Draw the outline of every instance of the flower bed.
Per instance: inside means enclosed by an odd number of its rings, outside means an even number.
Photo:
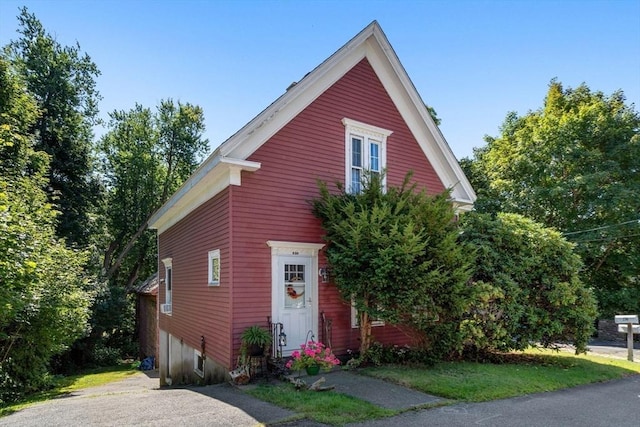
[[[293,358],[287,362],[286,367],[293,370],[300,370],[314,366],[318,366],[325,371],[329,371],[334,366],[340,364],[340,362],[333,354],[330,349],[320,342],[311,341],[301,345],[299,350],[294,351],[291,356]]]

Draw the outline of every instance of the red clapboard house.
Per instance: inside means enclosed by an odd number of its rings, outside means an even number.
[[[452,202],[460,210],[469,210],[475,199],[475,193],[377,22],[373,22],[296,84],[290,86],[284,94],[215,150],[189,179],[151,219],[151,228],[157,229],[159,248],[159,362],[161,383],[204,381],[217,382],[225,380],[236,364],[242,331],[250,325],[276,325],[276,332],[285,331],[287,344],[281,351],[286,357],[313,334],[316,340],[328,341],[337,355],[359,348],[359,334],[350,304],[341,299],[334,285],[321,274],[327,268],[320,222],[313,216],[308,202],[318,196],[317,180],[345,182],[347,188],[357,189],[362,170],[386,170],[387,185],[400,185],[407,171],[414,170],[414,180],[433,194],[452,188]],[[373,332],[377,341],[388,344],[406,344],[406,336],[390,325],[378,325]]]

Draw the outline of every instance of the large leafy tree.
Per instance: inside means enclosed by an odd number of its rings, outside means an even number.
[[[321,220],[329,244],[326,253],[335,283],[343,299],[348,302],[353,301],[358,312],[361,337],[361,353],[365,354],[370,346],[372,319],[380,319],[391,324],[405,326],[410,330],[419,332],[420,343],[434,351],[436,346],[446,341],[447,351],[453,350],[451,344],[459,333],[457,320],[467,310],[473,297],[473,289],[467,286],[470,273],[470,258],[463,246],[455,242],[458,232],[454,220],[454,212],[446,193],[431,197],[410,183],[410,174],[401,186],[383,190],[380,176],[373,174],[364,183],[362,193],[350,194],[339,184],[337,192],[331,192],[325,182],[320,184],[320,197],[313,201],[313,211]]]
[[[592,331],[596,310],[595,300],[592,293],[580,280],[581,259],[573,250],[573,245],[558,232],[517,214],[499,214],[494,218],[486,214],[471,213],[464,216],[460,241],[474,248],[477,257],[473,275],[474,283],[488,287],[483,297],[474,302],[474,308],[466,316],[463,328],[472,339],[468,341],[468,347],[475,350],[522,350],[533,344],[551,346],[558,342],[572,341],[576,347],[576,352],[584,352]]]
[[[593,92],[585,84],[573,89],[564,89],[560,83],[552,81],[542,108],[521,117],[512,112],[508,115],[497,138],[487,138],[487,145],[476,151],[474,160],[464,162],[465,169],[479,195],[476,206],[479,211],[493,213],[502,211],[521,214],[562,231],[569,240],[576,243],[578,252],[584,261],[583,280],[595,290],[602,316],[610,316],[618,312],[640,312],[640,141],[640,117],[632,105],[626,105],[623,93],[619,91],[607,96],[600,92]]]
[[[99,143],[107,190],[105,213],[108,232],[104,236],[101,280],[103,285],[97,298],[92,319],[92,334],[84,344],[117,356],[117,350],[132,351],[129,345],[133,338],[133,303],[129,293],[136,282],[147,277],[157,269],[155,233],[148,230],[148,222],[151,216],[190,175],[200,163],[208,147],[208,141],[203,138],[204,118],[202,108],[190,104],[165,100],[160,103],[155,111],[138,105],[128,111],[115,111],[111,113],[107,132]]]
[[[85,254],[67,248],[64,242],[55,236],[55,222],[57,213],[49,203],[42,187],[46,180],[48,157],[46,153],[33,150],[34,140],[31,130],[40,113],[35,102],[25,89],[24,84],[7,59],[0,55],[0,404],[46,386],[48,378],[48,366],[51,356],[61,352],[86,331],[91,295],[86,289],[87,285],[83,275],[83,265],[87,259]]]
[[[93,230],[93,215],[100,191],[99,181],[93,175],[94,166],[92,158],[93,142],[92,128],[97,116],[97,103],[99,99],[95,80],[100,72],[87,53],[82,53],[79,45],[63,46],[50,35],[36,17],[24,7],[18,17],[20,37],[5,48],[12,62],[22,76],[28,91],[33,97],[41,113],[31,125],[31,134],[35,136],[35,149],[49,154],[51,159],[46,185],[50,200],[56,204],[61,213],[57,220],[57,235],[66,239],[69,244],[77,244],[83,247],[90,243]]]
[[[136,280],[143,265],[150,260],[155,264],[155,257],[153,232],[146,232],[149,218],[190,175],[200,163],[208,148],[208,141],[202,137],[205,129],[203,112],[200,107],[187,103],[175,102],[169,99],[161,101],[155,113],[139,105],[129,111],[114,111],[110,116],[109,130],[100,143],[104,161],[104,172],[108,187],[108,222],[112,239],[105,253],[103,268],[106,279],[112,279],[118,275],[125,285],[130,287]]]

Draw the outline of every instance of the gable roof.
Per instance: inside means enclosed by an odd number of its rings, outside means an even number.
[[[456,207],[463,210],[470,210],[476,197],[475,193],[449,146],[431,116],[377,21],[373,21],[352,39],[294,85],[290,86],[287,91],[215,150],[183,185],[151,218],[149,224],[160,233],[167,229],[229,185],[241,185],[241,171],[254,171],[260,168],[260,163],[245,160],[254,152],[364,58],[368,60],[429,161],[445,187],[451,189],[451,198]]]
[[[133,292],[142,295],[157,295],[158,291],[158,273],[156,272],[149,277],[144,281],[140,283],[133,288]]]

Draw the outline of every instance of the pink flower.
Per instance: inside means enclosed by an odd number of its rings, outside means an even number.
[[[319,365],[324,370],[329,370],[334,366],[340,364],[340,361],[332,354],[331,349],[319,342],[309,341],[308,343],[300,345],[300,350],[292,351],[291,360],[288,361],[285,366],[290,369],[299,370],[310,366]]]

